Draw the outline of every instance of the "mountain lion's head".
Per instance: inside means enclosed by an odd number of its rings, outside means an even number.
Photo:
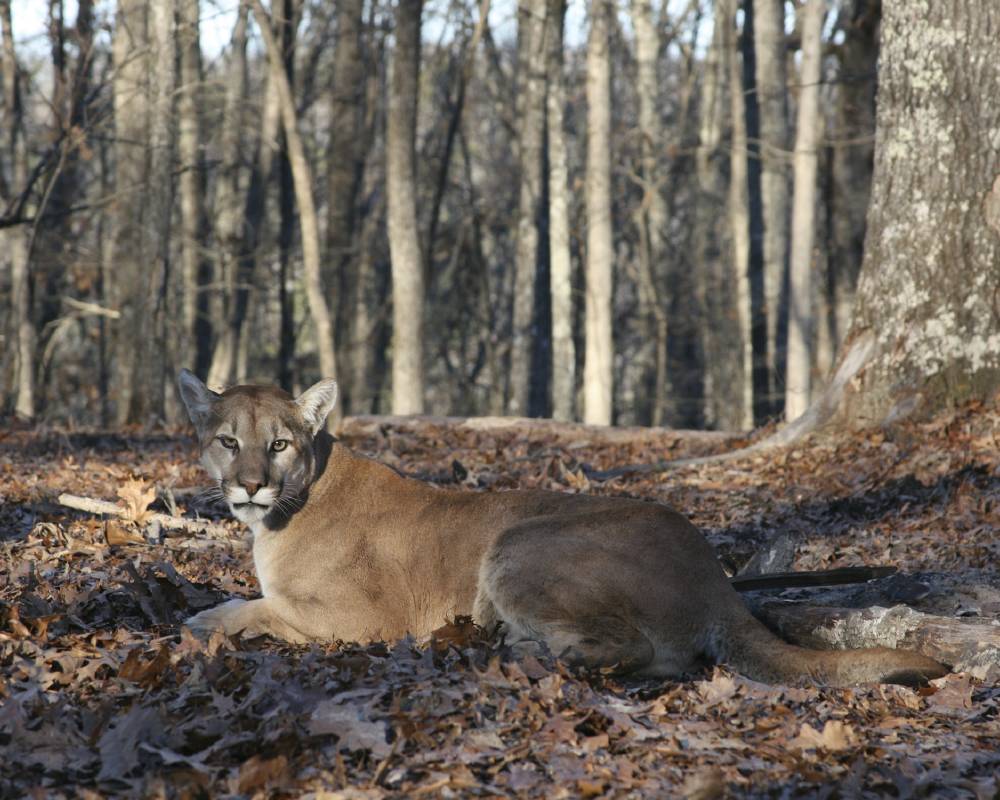
[[[247,524],[259,523],[270,512],[288,513],[294,510],[297,499],[313,480],[316,466],[313,441],[337,399],[337,384],[332,380],[321,380],[296,399],[277,387],[257,386],[235,386],[219,394],[212,391],[191,372],[181,369],[178,380],[180,392],[199,439],[202,463],[236,518]]]

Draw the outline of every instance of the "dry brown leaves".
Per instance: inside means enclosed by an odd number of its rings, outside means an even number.
[[[575,673],[546,658],[518,658],[464,620],[444,624],[429,641],[369,646],[292,647],[265,640],[194,639],[180,625],[184,618],[231,595],[252,596],[257,588],[245,549],[141,535],[145,515],[159,508],[155,490],[171,490],[182,510],[213,514],[191,489],[201,482],[189,440],[159,436],[17,432],[0,439],[0,796],[269,796],[366,797],[509,796],[540,797],[698,797],[793,795],[993,797],[1000,763],[999,689],[953,674],[918,692],[894,686],[831,690],[760,685],[721,668],[677,682],[629,683],[608,675]],[[995,408],[964,408],[930,423],[865,437],[815,440],[771,457],[602,483],[587,480],[590,470],[662,458],[649,444],[618,443],[604,448],[502,432],[453,431],[440,427],[404,434],[389,428],[347,443],[428,480],[482,490],[531,487],[662,499],[682,509],[707,531],[725,561],[738,565],[777,529],[793,535],[795,567],[816,568],[862,563],[895,564],[906,570],[995,568],[1000,494],[1000,415]],[[108,499],[120,489],[139,533],[107,533],[103,521],[52,504],[62,491]],[[687,455],[681,439],[670,455]],[[232,523],[234,543],[244,534]]]

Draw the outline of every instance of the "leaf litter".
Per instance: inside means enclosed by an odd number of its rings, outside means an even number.
[[[699,797],[796,795],[994,797],[1000,768],[1000,687],[957,673],[916,691],[892,685],[839,689],[763,685],[718,666],[680,681],[625,681],[612,674],[575,672],[544,654],[518,654],[463,619],[448,621],[427,641],[293,646],[263,638],[198,640],[180,625],[185,618],[232,595],[252,597],[258,589],[243,532],[234,521],[224,522],[232,537],[202,548],[194,538],[150,536],[149,513],[164,510],[226,519],[223,509],[201,500],[193,442],[184,436],[18,431],[0,434],[0,796],[324,797]],[[1000,512],[1000,414],[995,406],[966,406],[932,420],[873,434],[817,437],[775,454],[601,482],[587,479],[596,470],[660,460],[664,451],[653,438],[598,443],[429,423],[417,430],[387,427],[346,438],[349,445],[432,482],[484,491],[521,487],[659,499],[685,511],[709,536],[725,565],[737,569],[778,532],[792,538],[795,569],[822,569],[857,564],[889,564],[906,571],[947,570],[960,574],[995,570]],[[130,512],[125,519],[105,521],[55,505],[61,492],[122,501]],[[999,609],[980,603],[954,612],[994,619]],[[689,455],[681,436],[670,444],[670,457]]]

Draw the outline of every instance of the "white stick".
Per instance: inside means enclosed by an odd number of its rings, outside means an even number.
[[[167,529],[182,530],[194,533],[205,533],[214,538],[232,539],[232,535],[227,529],[220,525],[204,520],[182,518],[160,513],[154,513],[149,516],[149,521],[158,523]],[[108,514],[120,517],[126,517],[127,513],[125,509],[115,503],[91,498],[65,494],[60,494],[56,500],[61,505],[94,514]]]

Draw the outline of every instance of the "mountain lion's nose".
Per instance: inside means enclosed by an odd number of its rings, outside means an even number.
[[[258,481],[241,480],[240,484],[247,492],[248,496],[252,498],[257,491],[262,487],[262,483]]]

